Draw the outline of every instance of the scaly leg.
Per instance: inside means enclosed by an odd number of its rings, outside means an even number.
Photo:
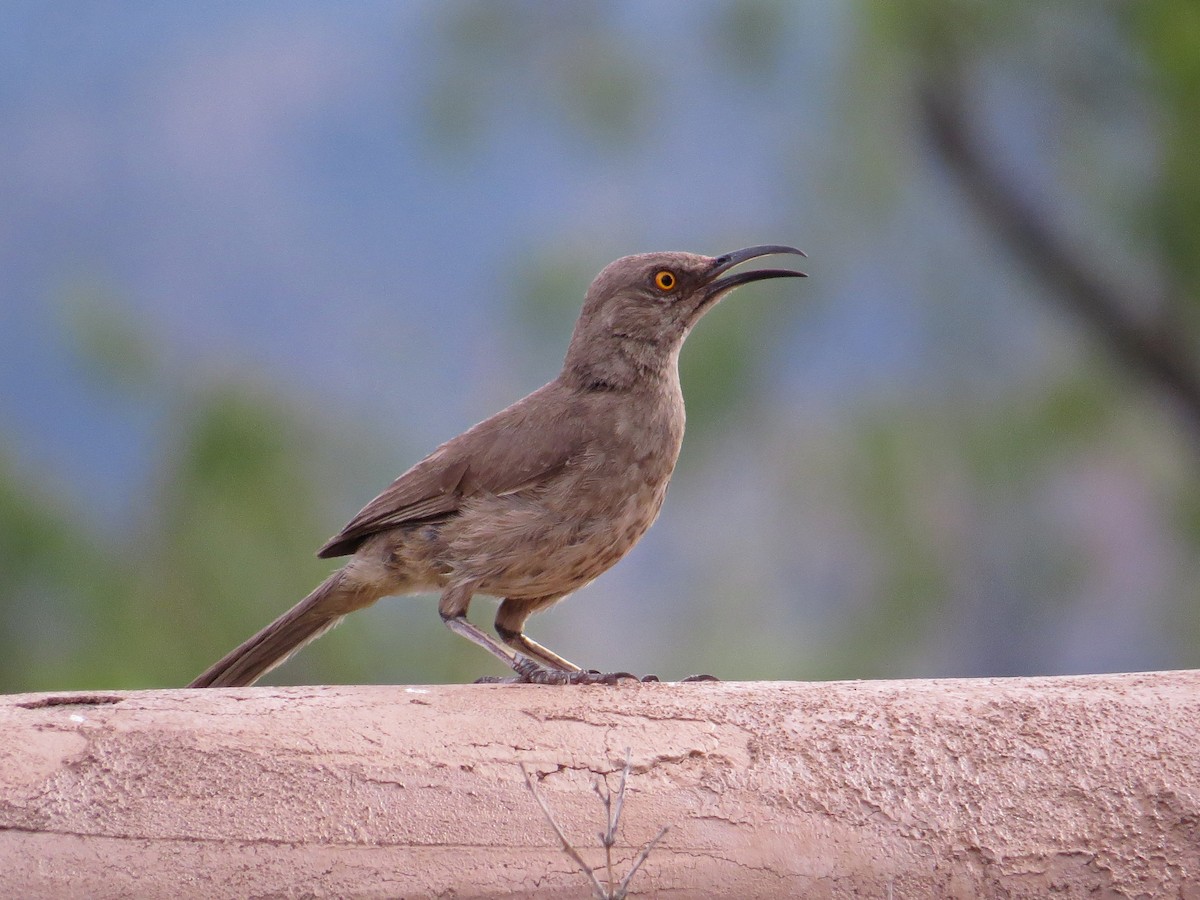
[[[443,593],[439,601],[439,612],[445,624],[455,633],[467,639],[491,653],[515,671],[520,658],[516,653],[498,642],[467,620],[466,615],[474,590],[474,583],[451,585]]]
[[[494,626],[497,633],[505,643],[553,669],[568,672],[580,672],[580,667],[563,658],[524,634],[524,624],[532,613],[551,605],[561,598],[561,594],[533,599],[519,598],[507,598],[503,600],[497,612]]]

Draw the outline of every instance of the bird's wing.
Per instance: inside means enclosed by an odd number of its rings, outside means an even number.
[[[397,478],[318,551],[317,556],[327,558],[353,553],[366,537],[392,527],[446,518],[456,513],[464,499],[479,494],[501,495],[518,491],[556,472],[587,445],[587,418],[573,414],[568,405],[558,403],[549,385],[446,443]]]

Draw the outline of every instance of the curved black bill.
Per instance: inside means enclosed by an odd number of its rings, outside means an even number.
[[[796,248],[783,245],[760,245],[728,253],[716,258],[709,275],[708,295],[713,296],[743,284],[765,279],[785,277],[807,277],[806,273],[800,271],[783,269],[767,269],[746,271],[719,278],[722,274],[747,261],[765,256],[781,254],[792,254],[806,257],[806,253]]]

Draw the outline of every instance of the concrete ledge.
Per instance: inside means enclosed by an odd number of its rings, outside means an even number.
[[[630,893],[664,897],[889,897],[1200,896],[1200,671],[1057,678],[828,683],[739,683],[570,688],[523,686],[333,687],[8,695],[0,705],[0,897],[494,896],[583,897],[591,890],[554,835],[524,781],[520,764],[539,776],[539,790],[566,835],[589,864],[600,867],[604,812],[592,785],[596,776],[618,771],[629,747],[633,765],[616,852],[618,877],[663,824],[671,829],[632,881]]]

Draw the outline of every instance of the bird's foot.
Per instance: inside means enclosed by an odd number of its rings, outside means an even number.
[[[555,685],[598,684],[614,685],[623,680],[640,681],[637,677],[628,672],[610,673],[602,673],[596,670],[565,671],[545,666],[525,657],[521,657],[514,665],[515,674],[507,676],[483,676],[475,680],[474,684],[532,684]]]
[[[527,657],[519,657],[514,666],[514,676],[487,676],[477,679],[475,683],[515,683],[557,685],[603,684],[614,685],[623,680],[640,681],[637,677],[627,672],[602,673],[596,670],[564,671],[540,664]]]
[[[589,685],[594,684],[615,685],[623,681],[646,683],[660,683],[658,675],[650,674],[640,677],[628,672],[603,673],[597,670],[564,671],[543,665],[527,657],[520,657],[514,665],[514,676],[484,676],[475,680],[475,684],[531,684],[554,685]],[[681,682],[719,682],[715,676],[704,674],[685,677]]]
[[[623,680],[638,681],[637,677],[627,672],[602,673],[596,670],[563,671],[542,665],[528,658],[521,658],[514,667],[518,679],[525,683],[553,685],[570,685],[597,684],[614,685]]]

